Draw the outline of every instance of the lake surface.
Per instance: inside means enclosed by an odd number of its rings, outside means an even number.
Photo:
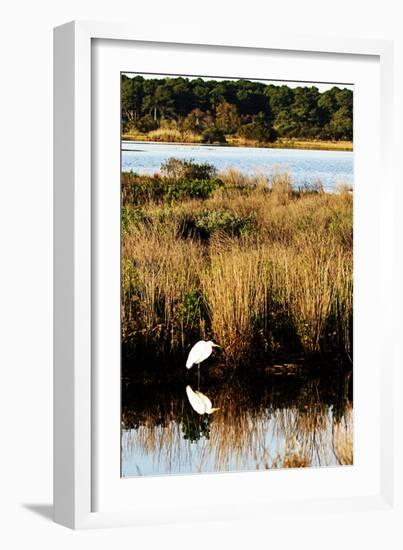
[[[196,370],[179,379],[147,384],[124,381],[122,389],[122,477],[153,475],[217,472],[248,470],[263,470],[287,467],[316,467],[352,464],[353,411],[352,406],[352,373],[339,370],[325,374],[302,374],[297,371],[275,372],[257,377],[227,376],[213,380],[205,371],[199,383]],[[194,410],[186,393],[187,386],[200,391],[211,400],[213,406],[220,409],[210,414],[200,415]]]
[[[205,162],[212,163],[220,171],[232,167],[250,175],[265,173],[270,174],[275,168],[281,171],[288,170],[295,186],[321,181],[326,191],[332,191],[339,182],[353,185],[353,152],[262,148],[198,145],[186,145],[159,143],[122,141],[122,171],[133,171],[140,174],[152,174],[159,171],[162,163],[171,157],[183,159],[193,159],[197,162]]]

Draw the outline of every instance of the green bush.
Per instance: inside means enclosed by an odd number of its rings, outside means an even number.
[[[122,201],[123,206],[137,205],[142,204],[150,200],[155,200],[162,199],[163,195],[163,180],[157,175],[153,176],[139,175],[132,172],[122,173],[122,185],[121,189]]]
[[[171,200],[178,201],[189,198],[196,199],[206,199],[217,189],[223,185],[222,181],[218,179],[204,180],[195,179],[197,180],[183,180],[167,182],[166,191],[164,195],[164,200],[173,201]]]
[[[181,307],[181,319],[185,327],[192,328],[196,326],[199,322],[202,316],[203,310],[203,297],[200,290],[196,288],[193,288],[184,295],[183,300]]]
[[[123,206],[144,204],[149,201],[160,202],[169,202],[178,201],[186,199],[205,199],[212,195],[215,190],[223,186],[223,182],[219,179],[172,179],[166,177],[162,178],[157,175],[153,176],[149,176],[137,175],[133,173],[124,173],[122,179],[122,190]]]
[[[319,180],[315,180],[311,182],[303,182],[297,186],[297,192],[301,194],[317,194],[324,193],[324,188],[322,182]]]
[[[141,132],[146,133],[155,130],[159,127],[159,125],[157,121],[153,119],[153,117],[149,115],[145,115],[136,121],[135,125],[137,129]]]
[[[161,174],[166,177],[177,180],[189,179],[200,180],[208,180],[214,178],[217,174],[217,170],[212,164],[206,163],[197,163],[192,159],[184,160],[171,157],[161,165]]]
[[[139,209],[123,206],[121,210],[121,221],[122,233],[125,233],[130,230],[130,227],[138,225],[147,221],[149,221],[149,219],[143,211]]]
[[[237,213],[230,210],[219,209],[217,210],[204,210],[199,213],[194,220],[194,228],[197,234],[203,238],[209,238],[214,232],[221,231],[233,235],[239,235],[251,232],[256,227],[256,219],[252,216],[242,216]]]
[[[218,143],[226,143],[226,139],[224,134],[223,131],[216,127],[211,127],[209,128],[208,128],[202,132],[202,142],[205,143],[211,143],[209,144]]]
[[[272,126],[266,122],[262,113],[251,122],[244,125],[240,127],[239,132],[240,136],[246,139],[253,140],[261,142],[274,142],[277,136],[276,132]]]

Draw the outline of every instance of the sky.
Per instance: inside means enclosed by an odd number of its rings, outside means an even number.
[[[256,82],[262,82],[269,86],[271,84],[280,86],[284,84],[292,88],[306,86],[306,87],[315,86],[318,88],[321,93],[335,86],[348,89],[353,90],[354,86],[350,84],[328,83],[303,82],[271,80],[270,79],[262,80],[250,78],[249,80]],[[198,78],[202,78],[204,80],[239,80],[238,78],[224,77],[210,77],[208,78],[200,76],[180,75],[166,75],[147,73],[128,73],[124,72],[123,74],[131,78],[132,77],[137,74],[146,79],[171,77],[174,78],[178,76],[182,76],[190,80]]]

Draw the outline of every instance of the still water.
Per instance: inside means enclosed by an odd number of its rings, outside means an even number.
[[[159,143],[122,141],[122,171],[133,171],[140,174],[152,174],[159,171],[161,164],[169,158],[174,157],[182,159],[193,159],[197,162],[210,162],[220,171],[233,167],[247,174],[252,175],[271,172],[275,169],[282,171],[288,170],[291,175],[294,185],[301,185],[321,181],[326,191],[332,191],[338,183],[353,184],[353,153],[342,151],[329,151],[261,148],[199,145],[186,145]]]
[[[339,370],[324,374],[302,373],[292,370],[273,372],[256,377],[228,376],[211,380],[208,374],[203,374],[199,383],[196,375],[148,384],[123,381],[122,392],[122,477],[151,475],[197,473],[249,470],[263,470],[288,467],[319,467],[353,464],[353,438],[352,373]],[[199,390],[217,410],[210,414],[198,414],[189,400],[187,386],[193,392]]]

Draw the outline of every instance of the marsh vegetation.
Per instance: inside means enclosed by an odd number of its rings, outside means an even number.
[[[351,190],[342,184],[335,193],[325,193],[319,181],[297,188],[287,173],[278,171],[250,176],[233,169],[218,173],[213,165],[170,159],[162,165],[159,173],[152,176],[122,173],[122,358],[124,375],[135,377],[141,373],[154,374],[156,368],[170,371],[184,359],[192,344],[199,339],[211,339],[221,344],[222,350],[214,360],[221,369],[248,368],[252,363],[266,365],[295,356],[312,357],[337,356],[349,361],[352,355],[352,310],[353,272],[352,249],[353,239],[352,218],[353,200]]]

